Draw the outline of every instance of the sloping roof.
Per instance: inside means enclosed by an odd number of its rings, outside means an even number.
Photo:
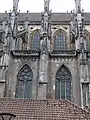
[[[57,22],[70,22],[71,18],[71,13],[52,13],[51,19],[52,23],[53,24]],[[28,13],[28,21],[31,22],[40,22],[41,20],[41,13]],[[26,13],[20,13],[19,16],[19,22],[24,22],[26,18]],[[84,16],[86,24],[87,23],[89,22],[90,24],[90,13],[85,13]],[[4,13],[0,13],[0,21],[3,21],[5,14]],[[8,17],[8,14],[7,15]]]
[[[90,113],[84,110],[70,102],[65,100],[64,101],[58,100],[39,100],[33,99],[35,100],[31,99],[16,99],[4,98],[0,98],[0,113],[2,113],[2,112],[15,114],[16,116],[15,120],[90,120]]]
[[[71,19],[71,14],[69,13],[53,13],[51,17],[51,21],[53,22],[54,21],[70,21]],[[28,20],[31,21],[41,21],[41,13],[29,13],[28,16]],[[19,21],[25,21],[26,15],[25,13],[21,13],[19,16]]]

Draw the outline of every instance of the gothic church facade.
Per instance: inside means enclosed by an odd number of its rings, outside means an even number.
[[[90,13],[84,13],[78,8],[76,9],[76,13],[52,13],[49,9],[49,0],[44,0],[44,13],[17,13],[16,4],[14,3],[13,11],[10,14],[6,13],[0,14],[0,62],[1,60],[0,67],[0,97],[20,98],[41,99],[54,99],[69,100],[80,106],[84,106],[89,104],[89,94],[90,64]],[[84,43],[80,43],[80,40],[83,41],[82,38],[84,39]],[[76,6],[80,6],[77,1],[76,2]],[[84,17],[84,22],[82,21]],[[82,78],[84,80],[82,83]]]

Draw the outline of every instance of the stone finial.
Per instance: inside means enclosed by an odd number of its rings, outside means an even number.
[[[44,0],[44,11],[49,11],[49,6],[50,0]]]
[[[18,4],[19,0],[13,0],[13,11],[17,12],[18,6]]]
[[[76,12],[80,12],[81,10],[81,0],[75,0],[76,10]]]

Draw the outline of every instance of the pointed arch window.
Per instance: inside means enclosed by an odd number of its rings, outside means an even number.
[[[71,100],[71,76],[70,72],[67,67],[63,65],[57,72],[56,75],[55,88],[55,95],[56,99],[66,99]]]
[[[87,50],[90,50],[90,32],[86,30],[85,29],[86,41],[86,46]]]
[[[25,65],[20,71],[17,77],[17,81],[16,90],[16,98],[30,98],[31,96],[32,86],[32,82],[33,74],[31,70],[28,65]]]
[[[54,35],[54,50],[66,50],[67,48],[67,39],[66,34],[63,30],[59,29],[61,30],[56,31]]]
[[[20,37],[18,37],[16,43],[16,50],[20,50]]]
[[[40,46],[40,30],[36,29],[38,30],[36,30],[31,33],[31,49],[34,50],[38,50]]]

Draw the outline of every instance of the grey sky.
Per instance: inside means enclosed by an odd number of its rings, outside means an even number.
[[[25,11],[29,10],[29,12],[39,12],[43,11],[43,8],[44,0],[19,0],[19,8],[21,12],[27,12]],[[67,12],[67,9],[70,13],[71,10],[75,8],[75,1],[73,0],[51,0],[50,3],[50,10],[51,8],[53,12]],[[0,6],[0,12],[4,12],[6,10],[9,12],[10,9],[12,9],[12,6],[13,0],[0,0],[1,5]],[[85,12],[90,12],[90,0],[81,0],[82,2],[81,1],[82,5],[82,9],[83,8]]]

